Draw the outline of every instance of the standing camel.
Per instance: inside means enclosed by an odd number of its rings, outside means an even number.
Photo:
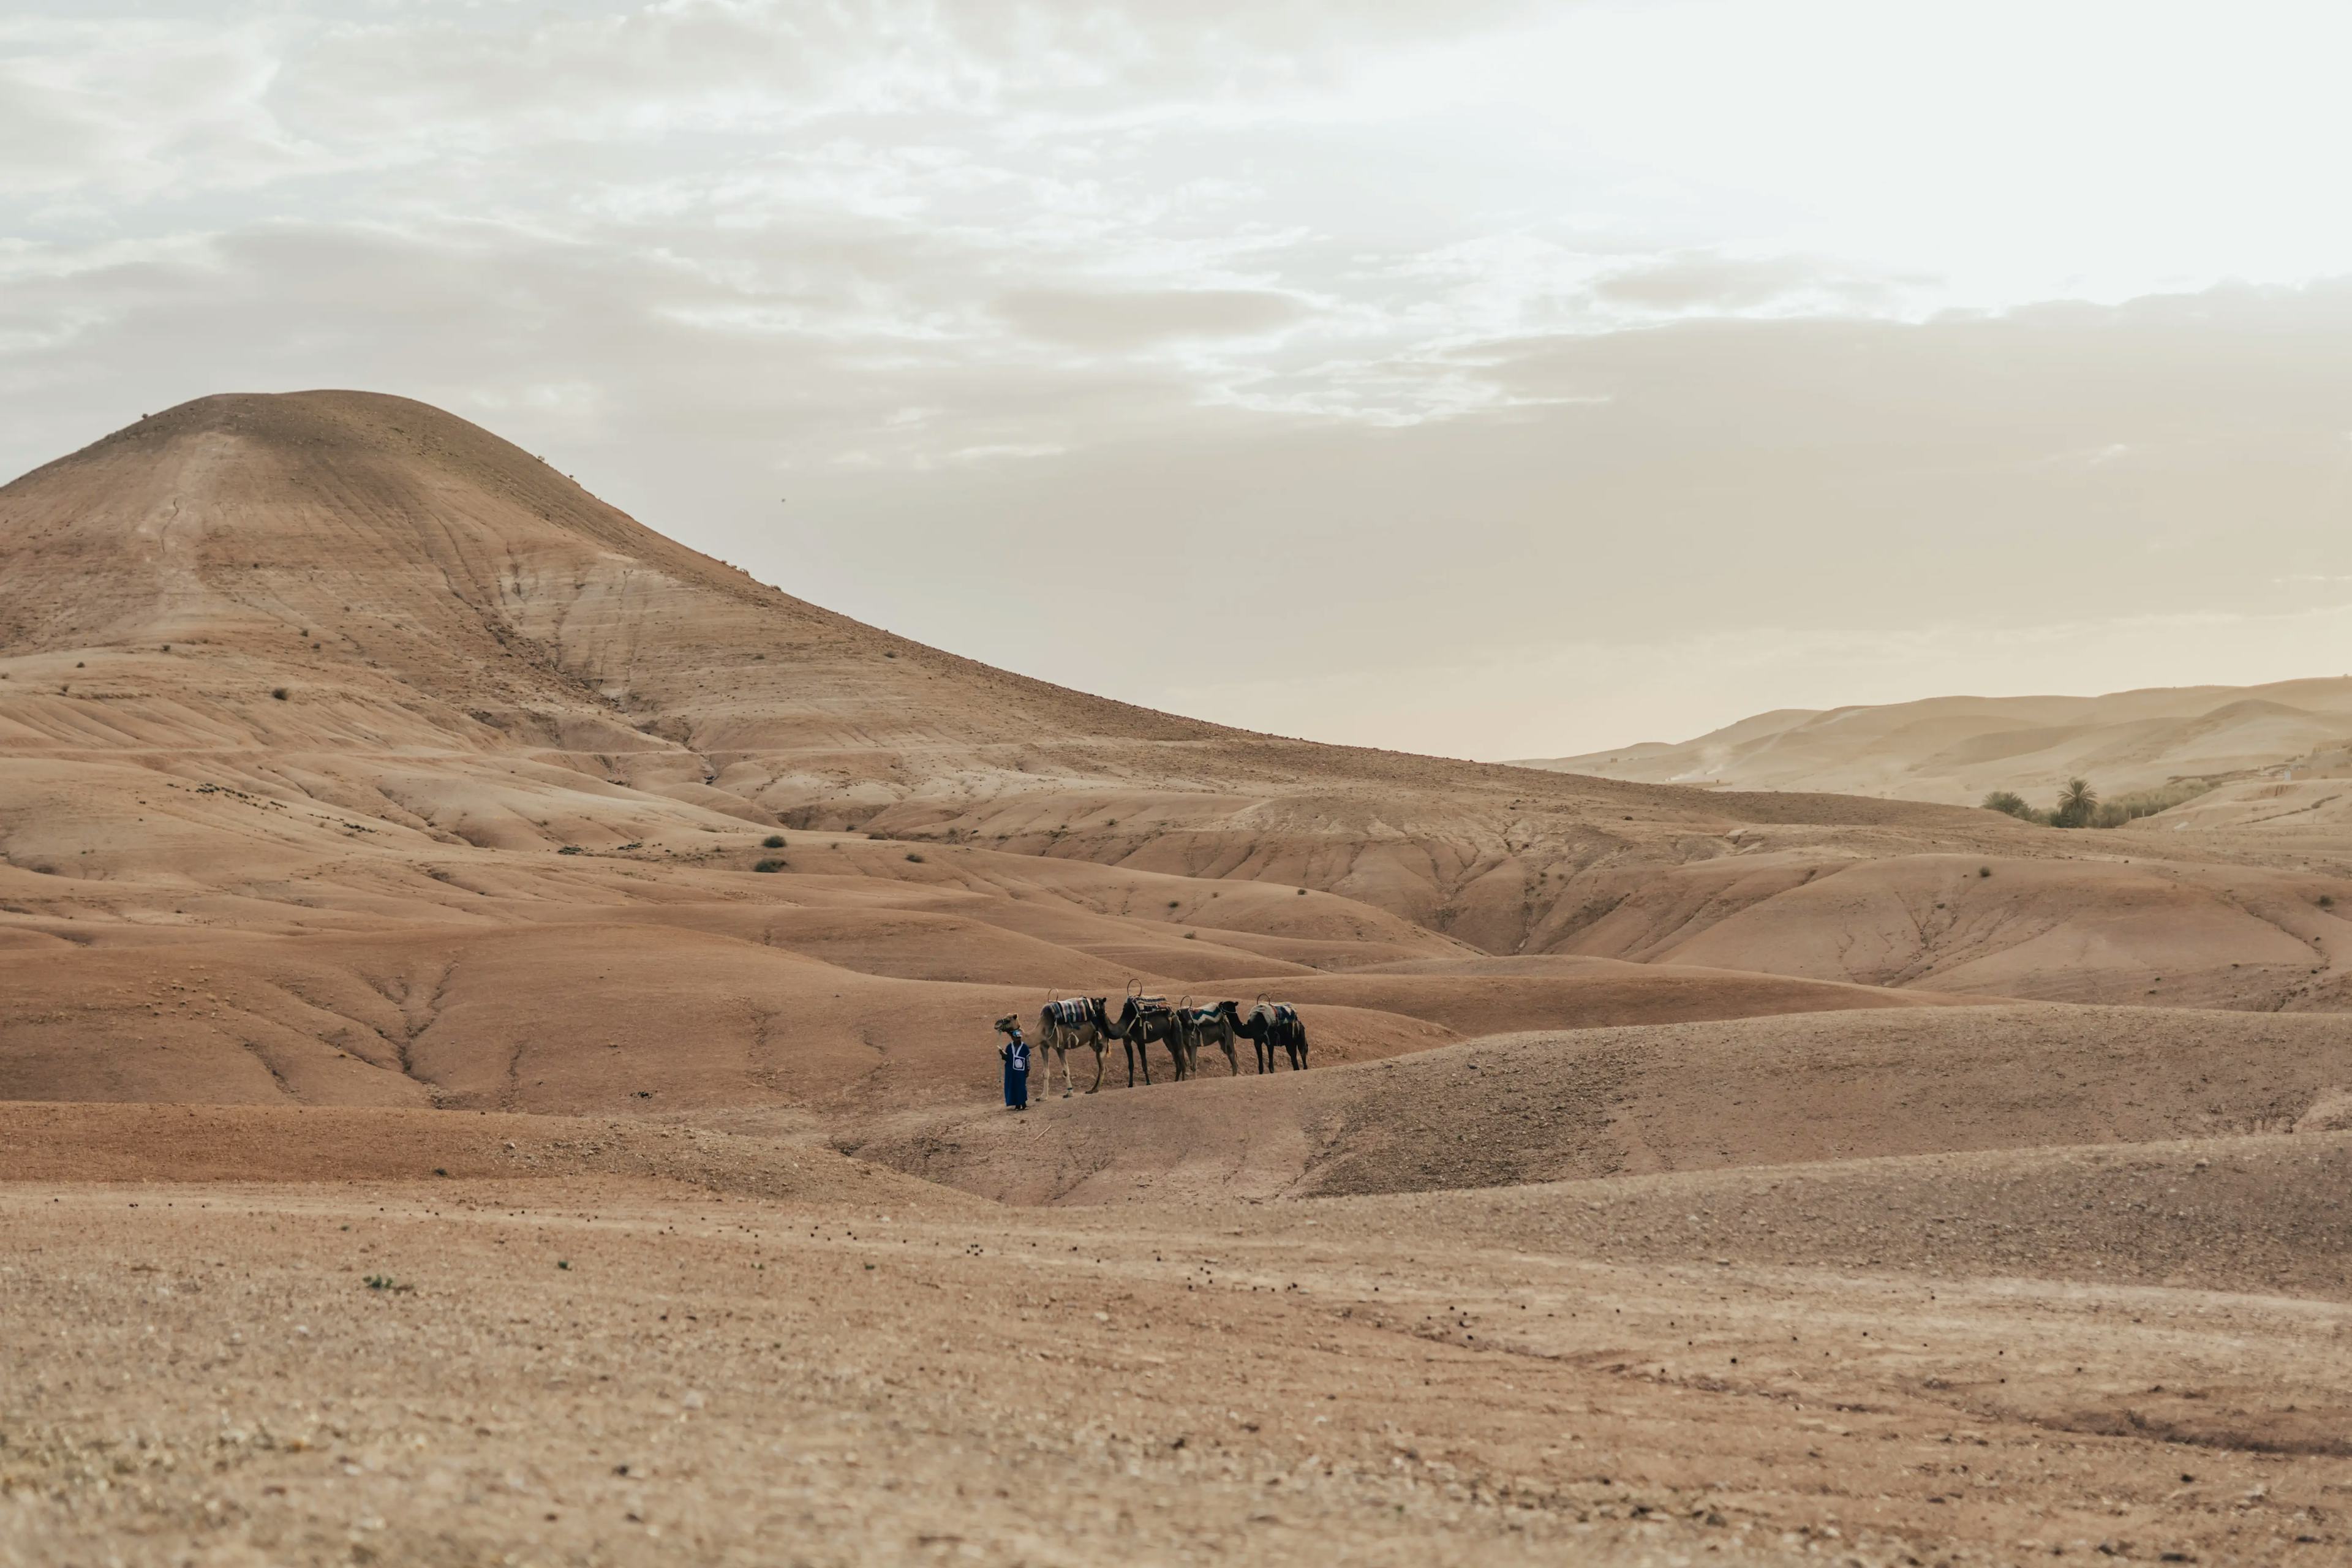
[[[1108,1042],[1113,1037],[1105,997],[1076,997],[1046,1003],[1038,1016],[1038,1044],[1045,1069],[1043,1088],[1049,1090],[1054,1063],[1059,1062],[1065,1081],[1064,1097],[1074,1093],[1074,1081],[1066,1061],[1070,1049],[1091,1047],[1096,1057],[1097,1073],[1088,1093],[1097,1092],[1104,1074]]]
[[[1181,1079],[1188,1074],[1181,1026],[1176,1014],[1164,997],[1146,997],[1131,993],[1125,1000],[1121,1013],[1109,1032],[1123,1042],[1128,1053],[1129,1086],[1133,1084],[1137,1066],[1139,1060],[1146,1086],[1151,1083],[1147,1048],[1154,1040],[1166,1043],[1174,1064],[1176,1079]]]
[[[1224,1005],[1233,1009],[1235,1032],[1252,1040],[1255,1047],[1259,1072],[1273,1072],[1277,1050],[1286,1055],[1293,1070],[1304,1070],[1307,1065],[1307,1036],[1302,1020],[1296,1010],[1286,1005],[1273,1004],[1262,996],[1246,1015],[1240,1014],[1237,1003]]]
[[[1212,1042],[1220,1047],[1228,1061],[1229,1076],[1239,1076],[1234,1041],[1239,1035],[1232,1010],[1238,1005],[1231,1002],[1222,1002],[1202,1009],[1180,1005],[1177,1015],[1184,1037],[1186,1058],[1192,1071],[1197,1073],[1201,1046]]]

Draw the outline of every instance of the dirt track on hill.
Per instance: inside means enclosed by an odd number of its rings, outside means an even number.
[[[1009,1202],[1087,1204],[1416,1191],[1971,1150],[2137,1142],[2286,1129],[2352,1081],[2352,1034],[2328,1017],[2011,1005],[1803,1015],[1487,1038],[1372,1064],[1199,1081],[1138,1092],[1044,1100],[1024,1118],[983,1109],[877,1115],[836,1134],[845,1148],[916,1174]]]

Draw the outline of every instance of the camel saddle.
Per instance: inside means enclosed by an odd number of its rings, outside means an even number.
[[[1170,1001],[1164,996],[1137,996],[1130,999],[1138,1014],[1164,1014],[1172,1010]]]

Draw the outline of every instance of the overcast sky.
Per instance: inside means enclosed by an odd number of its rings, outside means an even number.
[[[2116,0],[675,0],[656,5],[453,0],[0,0],[0,469],[17,473],[154,409],[211,391],[362,386],[431,400],[520,442],[646,522],[806,597],[936,644],[1072,686],[1280,732],[1495,759],[1689,736],[1758,710],[1942,695],[2258,680],[2352,671],[2352,206],[2342,199],[2352,13],[2340,5]]]

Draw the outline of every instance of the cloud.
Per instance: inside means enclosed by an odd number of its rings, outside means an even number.
[[[1593,294],[1605,302],[1667,312],[1700,310],[1720,314],[1770,304],[1797,301],[1847,308],[1885,306],[1898,298],[1898,290],[1890,281],[1854,278],[1818,261],[1801,258],[1743,258],[1696,253],[1605,274],[1592,284]]]
[[[1085,349],[1132,348],[1173,339],[1252,336],[1275,331],[1303,319],[1307,308],[1294,297],[1272,292],[1233,289],[1185,289],[1148,291],[1026,290],[1001,297],[995,308],[1013,326],[1034,337]]]
[[[167,22],[19,22],[0,25],[0,195],[61,201],[69,210],[94,203],[149,198],[194,187],[247,187],[324,166],[332,160],[284,125],[265,101],[278,56],[270,31],[252,25],[223,26]]]
[[[1805,671],[1950,674],[1970,646],[2110,658],[2086,628],[2147,614],[2230,639],[2283,593],[2312,609],[2352,567],[2338,515],[2352,426],[2352,287],[2187,288],[2120,304],[2042,300],[2071,253],[1964,290],[1916,241],[2034,184],[2028,153],[1994,168],[1955,151],[1958,120],[1917,128],[1833,57],[1767,59],[1778,23],[1738,21],[1739,51],[1690,21],[1738,8],[1307,0],[604,0],[590,5],[26,0],[0,31],[0,472],[20,471],[174,401],[218,390],[360,384],[423,397],[493,426],[660,527],[823,603],[1057,680],[1278,729],[1498,755],[1573,751],[1616,742],[1628,700],[1714,722],[1717,699],[1792,701],[1722,678],[1733,665],[1819,690]],[[1780,69],[1811,70],[1816,98],[1849,80],[1885,128],[1849,189],[1827,158],[1784,189],[1710,106],[1717,91],[1778,95]],[[1776,146],[1853,145],[1853,117],[1825,97]],[[1976,183],[1890,187],[1911,133]],[[1188,610],[1181,636],[1121,608],[1136,586]],[[2195,203],[2194,181],[2138,211],[2138,236]],[[2290,258],[2320,274],[2346,255],[2318,228]],[[1015,615],[1049,581],[1087,614]],[[1902,9],[1853,8],[1864,31],[1921,26]],[[2004,267],[2043,230],[1987,233]],[[2327,204],[2273,202],[2264,212],[2334,223]],[[1920,624],[1954,628],[1933,648],[1903,638]]]

